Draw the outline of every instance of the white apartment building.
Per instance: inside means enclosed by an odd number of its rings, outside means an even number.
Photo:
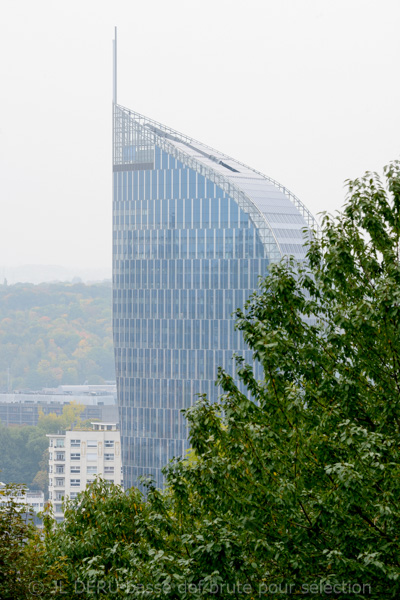
[[[84,490],[88,484],[94,481],[95,476],[99,475],[105,479],[122,486],[120,433],[115,423],[92,423],[93,430],[78,430],[68,431],[64,434],[48,434],[49,442],[49,500],[53,506],[55,517],[58,522],[63,520],[62,502],[64,498],[75,499],[79,492]]]
[[[36,514],[44,510],[44,493],[41,491],[30,490],[23,487],[16,490],[11,494],[5,492],[6,486],[3,482],[0,482],[0,506],[12,501],[23,508],[32,509]]]

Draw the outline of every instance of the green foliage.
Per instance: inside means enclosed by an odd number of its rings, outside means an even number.
[[[100,482],[66,512],[66,522],[46,536],[47,572],[53,564],[62,573],[69,591],[76,578],[83,582],[83,597],[110,598],[118,596],[102,583],[116,583],[119,596],[133,598],[199,599],[217,597],[280,597],[291,594],[319,598],[336,590],[342,598],[398,598],[400,594],[400,321],[400,165],[395,163],[386,169],[387,191],[375,173],[349,183],[350,194],[343,213],[335,218],[324,216],[322,234],[310,243],[307,266],[288,260],[271,267],[270,273],[243,311],[237,311],[237,325],[263,369],[263,379],[257,382],[251,367],[238,358],[238,376],[247,388],[247,395],[240,392],[234,380],[221,369],[218,381],[224,392],[219,405],[211,405],[205,396],[186,413],[190,428],[191,454],[165,467],[167,490],[162,494],[150,486],[146,501],[138,506],[136,491],[125,497],[115,490],[106,495]]]
[[[209,542],[221,553],[214,567],[223,581],[249,581],[255,590],[263,585],[293,583],[297,588],[322,582],[334,584],[350,580],[355,585],[370,584],[375,597],[398,597],[400,590],[400,514],[398,500],[400,493],[400,276],[399,253],[400,231],[400,168],[398,162],[386,169],[388,194],[377,176],[368,173],[362,179],[349,183],[350,195],[343,214],[335,218],[324,216],[322,235],[310,244],[307,267],[287,261],[271,268],[271,273],[243,312],[237,311],[237,325],[262,366],[265,379],[256,382],[251,367],[238,360],[238,374],[248,389],[248,398],[240,393],[232,378],[221,370],[218,380],[225,393],[220,406],[212,406],[204,399],[188,412],[191,444],[199,459],[189,467],[180,462],[168,470],[169,483],[184,515],[190,514],[210,533]],[[206,564],[208,548],[196,546],[196,557]],[[211,573],[208,569],[198,569],[198,577]],[[214,531],[204,527],[213,522]]]
[[[64,405],[62,415],[57,415],[52,413],[48,415],[40,414],[37,426],[6,427],[0,423],[0,478],[6,483],[24,484],[30,489],[40,489],[47,494],[48,488],[48,439],[45,434],[62,432],[73,427],[82,427],[86,423],[81,421],[80,416],[84,409],[83,405],[72,402],[68,405]]]
[[[64,403],[61,416],[54,413],[44,415],[43,411],[39,410],[39,416],[37,428],[46,434],[61,432],[76,428],[80,428],[91,423],[84,421],[82,423],[81,415],[84,410],[84,405],[78,403],[72,400],[69,404],[65,404]]]
[[[6,483],[13,483],[24,484],[31,488],[33,487],[33,480],[39,468],[39,463],[48,445],[48,441],[45,434],[37,427],[29,426],[9,428],[0,424],[0,478]]]
[[[108,283],[88,285],[80,284],[57,283],[36,285],[28,284],[18,284],[11,286],[0,286],[0,390],[7,391],[9,384],[12,389],[38,389],[62,384],[97,383],[115,379],[111,321],[111,291]]]
[[[50,513],[45,519],[45,532],[46,554],[44,569],[44,579],[53,583],[54,589],[59,591],[60,597],[71,596],[78,592],[82,598],[93,597],[98,587],[103,587],[106,591],[117,590],[121,579],[121,592],[125,593],[127,584],[123,577],[127,572],[126,567],[129,563],[133,547],[141,544],[141,537],[136,528],[143,518],[142,513],[144,505],[142,495],[134,489],[125,494],[121,488],[98,478],[73,501],[67,501],[64,506],[65,521],[57,526]],[[114,597],[121,597],[118,592]],[[130,574],[137,572],[131,569]]]
[[[21,505],[16,503],[15,499],[16,495],[24,495],[24,489],[19,486],[10,485],[0,489],[0,597],[4,600],[22,600],[31,598],[35,595],[35,591],[42,592],[40,597],[45,597],[45,589],[41,581],[38,567],[41,556],[39,549],[41,545],[38,533],[29,520],[29,514],[22,509]]]

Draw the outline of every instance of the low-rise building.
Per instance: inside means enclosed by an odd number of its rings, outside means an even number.
[[[44,510],[45,501],[43,492],[38,490],[28,490],[25,486],[16,484],[10,488],[2,482],[0,482],[0,505],[4,506],[10,503],[16,504],[18,510],[27,514],[31,513],[31,514],[35,513],[33,520],[36,525],[41,525],[41,520],[35,517],[40,512]]]
[[[81,415],[81,420],[118,422],[118,408],[116,402],[116,390],[115,385],[81,385],[79,386],[60,386],[54,389],[45,389],[40,392],[22,393],[0,393],[0,422],[5,426],[37,425],[41,412],[45,415],[52,414],[61,415],[65,406],[73,402],[83,406],[83,411]]]
[[[79,493],[99,475],[105,479],[118,485],[122,485],[120,434],[115,423],[100,423],[94,422],[91,430],[78,430],[68,431],[64,434],[48,434],[49,442],[49,501],[52,503],[56,520],[61,522],[63,518],[62,502],[65,498],[75,499]]]

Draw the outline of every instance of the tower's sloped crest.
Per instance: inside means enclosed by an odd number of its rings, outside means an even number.
[[[301,201],[285,187],[273,179],[206,145],[142,115],[119,105],[114,105],[114,171],[154,169],[154,148],[157,146],[220,187],[224,192],[237,201],[239,207],[246,212],[257,230],[270,261],[277,261],[284,255],[293,255],[299,259],[304,258],[304,229],[317,230],[317,225],[313,216]]]
[[[158,486],[162,486],[162,468],[172,457],[183,456],[188,447],[187,424],[181,410],[193,404],[199,394],[206,394],[210,401],[217,402],[220,391],[215,385],[219,365],[235,378],[233,354],[240,353],[248,364],[253,364],[253,357],[232,317],[235,309],[245,307],[247,301],[257,288],[260,276],[266,276],[271,262],[291,254],[300,260],[304,260],[303,230],[310,231],[315,224],[312,216],[300,201],[283,186],[228,156],[174,130],[114,103],[113,194],[113,328],[125,484],[129,487],[138,483],[138,477],[152,474]],[[254,363],[255,378],[261,377],[260,364]]]

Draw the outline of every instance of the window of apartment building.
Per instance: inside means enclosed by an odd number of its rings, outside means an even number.
[[[105,453],[104,456],[104,460],[107,461],[113,461],[114,459],[114,453]]]
[[[97,453],[89,452],[87,454],[87,460],[90,461],[97,461]]]
[[[50,439],[49,442],[49,446],[52,447],[53,447],[53,439]]]
[[[81,454],[79,453],[71,453],[70,457],[71,461],[74,460],[80,460],[81,458]]]
[[[49,499],[52,500],[53,496],[53,494],[51,490],[49,493]]]
[[[105,448],[114,448],[114,440],[105,440]]]
[[[49,478],[49,486],[51,487],[53,485],[52,482],[52,478]]]
[[[104,473],[107,474],[114,473],[114,466],[105,466],[104,469]]]
[[[70,473],[80,473],[80,466],[76,465],[71,465],[70,469]]]
[[[55,481],[55,485],[59,487],[63,487],[65,482],[64,478],[56,478]]]
[[[81,443],[79,439],[71,439],[70,444],[71,448],[74,447],[80,447],[80,443]]]
[[[55,493],[55,498],[56,502],[57,500],[59,501],[63,499],[64,493],[65,492],[58,491],[56,492]]]
[[[94,479],[87,479],[87,485],[89,485],[94,482]]]
[[[52,473],[53,471],[53,465],[50,465],[49,468],[49,473]]]
[[[58,513],[62,512],[62,504],[60,503],[55,503],[54,505],[54,509],[56,513]]]
[[[87,474],[97,474],[97,465],[95,466],[87,466]]]
[[[65,459],[65,452],[56,452],[55,456],[55,460],[58,461],[64,461]]]
[[[63,474],[64,472],[64,465],[56,465],[55,470],[56,474]],[[50,472],[52,472],[52,467],[51,470]]]
[[[87,447],[90,448],[97,448],[97,440],[88,440],[87,443]]]
[[[78,494],[78,492],[70,492],[69,496],[71,500],[73,500],[77,498]]]
[[[56,439],[55,442],[54,446],[57,448],[64,448],[65,444],[64,439],[62,438],[58,439]]]
[[[53,453],[51,452],[49,452],[49,460],[53,460]]]
[[[80,479],[71,479],[70,482],[71,487],[79,487],[80,485]]]

